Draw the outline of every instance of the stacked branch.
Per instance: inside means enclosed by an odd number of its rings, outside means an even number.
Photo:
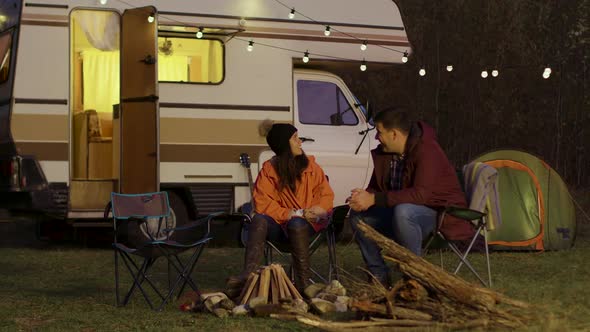
[[[255,273],[250,274],[239,297],[239,305],[250,304],[255,298],[258,304],[279,304],[283,301],[290,300],[302,299],[302,297],[286,274],[282,266],[277,264],[270,264],[272,265],[260,267]]]
[[[384,258],[397,264],[400,270],[406,276],[406,280],[400,281],[391,291],[383,291],[386,302],[381,309],[389,312],[396,307],[403,307],[423,312],[433,316],[438,322],[468,325],[475,323],[497,328],[516,328],[526,326],[527,321],[531,320],[528,304],[508,297],[492,290],[474,285],[413,254],[413,253],[376,231],[365,223],[359,222],[359,228],[367,238],[375,241],[382,250]]]

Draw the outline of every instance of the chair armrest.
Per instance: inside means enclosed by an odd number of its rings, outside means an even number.
[[[460,207],[450,206],[445,208],[445,213],[452,216],[466,220],[471,221],[479,219],[480,219],[487,214],[476,210],[468,209],[470,208]]]
[[[207,237],[210,232],[210,222],[213,218],[226,214],[225,212],[216,212],[208,215],[195,221],[185,224],[185,225],[173,228],[167,228],[163,230],[164,232],[181,231],[192,229],[194,228],[203,226],[205,222],[207,226]]]

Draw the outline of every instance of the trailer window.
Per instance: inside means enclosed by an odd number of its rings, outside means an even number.
[[[8,79],[10,67],[10,56],[11,52],[12,36],[11,32],[7,32],[0,36],[0,83],[5,83]]]
[[[222,42],[219,40],[173,37],[165,37],[159,36],[158,41],[158,76],[160,82],[202,83],[217,84],[222,82],[224,75],[224,48]]]
[[[297,83],[299,121],[304,124],[331,125],[354,125],[358,124],[358,119],[354,111],[341,90],[336,84],[329,82],[306,80],[299,80]]]

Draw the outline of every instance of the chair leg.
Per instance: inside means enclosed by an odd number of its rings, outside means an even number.
[[[488,285],[491,289],[492,285],[491,269],[490,262],[489,252],[488,245],[487,230],[484,226],[483,232],[484,232],[485,252],[487,265],[488,277],[488,281],[489,281]]]
[[[457,274],[460,269],[465,261],[466,261],[466,258],[470,252],[474,244],[477,239],[477,234],[479,234],[483,227],[483,224],[476,229],[475,235],[471,241],[468,247],[464,252],[464,253],[459,256],[462,257],[461,261],[458,265],[454,272],[454,274]]]
[[[119,264],[118,259],[118,252],[115,248],[114,250],[115,272],[115,282],[116,302],[116,306],[120,306],[120,301],[119,282],[119,272],[118,268]]]
[[[450,243],[449,242],[449,246],[453,252],[455,252],[461,261],[461,263],[466,265],[471,272],[475,275],[484,286],[487,286],[486,282],[484,281],[473,267],[454,244]],[[453,273],[456,274],[458,270],[458,269]]]
[[[336,243],[333,225],[329,225],[330,229],[326,232],[328,245],[329,264],[328,281],[330,282],[333,280],[339,280],[338,267],[337,263],[336,250]]]

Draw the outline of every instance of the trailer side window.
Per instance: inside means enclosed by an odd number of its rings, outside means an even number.
[[[341,90],[336,84],[329,82],[306,80],[299,80],[297,84],[298,107],[299,113],[299,121],[304,124],[331,125],[354,125],[358,124],[358,119],[354,111]]]
[[[161,82],[201,83],[218,84],[222,82],[224,77],[224,48],[222,42],[218,40],[188,38],[174,37],[166,37],[158,36],[158,80]]]
[[[12,39],[11,31],[0,36],[0,83],[5,83],[8,79],[10,67],[10,59]]]

